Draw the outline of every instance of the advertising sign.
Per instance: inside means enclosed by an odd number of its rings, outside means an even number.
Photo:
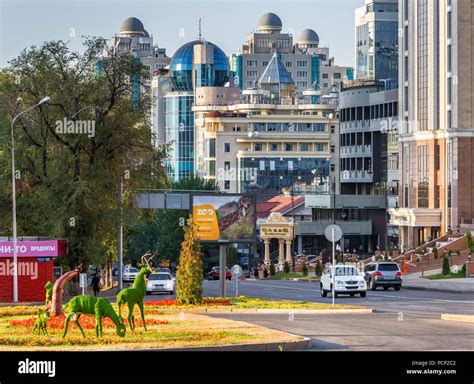
[[[232,242],[251,242],[255,241],[256,216],[256,205],[255,196],[250,194],[193,194],[191,197],[192,210],[194,223],[198,226],[198,235],[202,241],[213,241],[226,240]]]
[[[67,244],[66,240],[46,240],[42,241],[17,241],[17,257],[53,257],[62,256],[67,254]],[[13,241],[0,241],[0,257],[13,257]]]

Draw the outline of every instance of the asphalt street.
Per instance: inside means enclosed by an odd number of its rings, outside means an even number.
[[[366,298],[341,296],[336,299],[336,303],[369,306],[376,311],[372,314],[361,314],[310,315],[287,313],[289,314],[213,314],[213,316],[248,322],[291,333],[310,337],[313,342],[313,350],[383,351],[474,350],[474,323],[465,323],[440,320],[441,313],[474,314],[474,294],[462,294],[402,289],[401,291],[368,291]],[[330,295],[326,298],[321,297],[318,284],[289,281],[247,280],[239,282],[239,295],[279,299],[331,303]],[[203,296],[219,296],[219,281],[203,281]],[[145,301],[174,298],[170,295],[156,294],[146,296]],[[227,282],[227,296],[235,296],[235,282]]]
[[[384,291],[380,288],[375,291],[368,291],[366,298],[343,296],[336,297],[336,303],[369,306],[380,312],[401,313],[427,316],[439,318],[441,313],[474,314],[474,294],[462,294],[402,289],[397,292],[393,290]],[[279,299],[329,303],[333,302],[329,294],[327,298],[321,297],[318,284],[289,281],[253,280],[239,281],[239,295]],[[219,291],[218,281],[204,281],[204,296],[219,296]],[[234,282],[227,282],[227,296],[235,296],[235,287]]]

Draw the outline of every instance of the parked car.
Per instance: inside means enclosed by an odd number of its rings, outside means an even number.
[[[134,281],[134,280],[138,274],[139,271],[138,268],[132,267],[127,267],[129,268],[125,268],[122,275],[122,280],[126,282]]]
[[[387,291],[391,286],[397,291],[401,289],[402,283],[402,274],[397,263],[393,262],[374,262],[367,265],[364,270],[364,276],[367,283],[369,289],[376,290],[380,285]]]
[[[220,267],[216,266],[212,268],[210,272],[207,273],[206,278],[209,280],[219,280],[220,278],[220,273],[219,268]],[[232,278],[230,269],[227,266],[226,268],[226,279],[229,280]]]
[[[366,297],[367,289],[367,285],[365,280],[363,274],[359,272],[355,266],[347,265],[337,265],[335,269],[335,298],[340,294],[348,294],[352,296],[359,293],[361,297]],[[331,266],[327,266],[324,270],[320,282],[320,288],[322,297],[327,297],[328,292],[332,292],[332,273],[334,268]]]
[[[158,273],[153,273],[149,275],[146,281],[146,294],[150,294],[154,292],[166,292],[170,294],[174,294],[175,288],[175,280],[173,276],[169,273],[165,272],[160,272]]]

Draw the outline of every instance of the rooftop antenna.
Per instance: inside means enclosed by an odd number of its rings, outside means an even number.
[[[201,17],[199,20],[199,40],[201,40],[201,34],[202,36],[201,31]]]

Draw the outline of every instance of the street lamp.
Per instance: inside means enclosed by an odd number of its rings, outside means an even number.
[[[48,102],[51,99],[47,96],[46,96],[33,106],[23,111],[16,114],[13,119],[11,125],[11,143],[12,165],[12,211],[13,219],[12,217],[13,241],[13,302],[16,303],[18,302],[18,280],[17,245],[17,237],[16,202],[16,187],[15,176],[16,178],[14,147],[14,126],[17,119],[22,115],[43,104]],[[16,102],[17,108],[22,101],[20,97]]]

